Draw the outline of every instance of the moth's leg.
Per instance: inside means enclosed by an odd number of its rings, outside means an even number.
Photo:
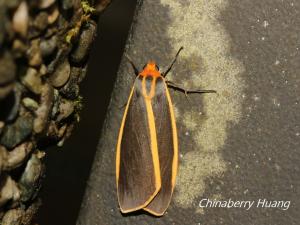
[[[188,94],[195,93],[216,93],[216,91],[214,90],[189,90],[184,88],[179,85],[178,85],[171,81],[166,81],[168,87],[173,89],[176,90],[183,92],[187,97]]]

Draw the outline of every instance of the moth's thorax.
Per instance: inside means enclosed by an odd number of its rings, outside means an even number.
[[[155,62],[153,61],[149,61],[144,68],[139,74],[139,75],[144,76],[160,77],[161,75],[161,74],[157,68],[158,68]]]
[[[151,100],[155,95],[157,91],[157,86],[159,82],[161,84],[164,80],[162,76],[158,76],[146,75],[144,76],[140,74],[138,77],[139,82],[141,82],[141,89],[142,95],[143,95],[145,99]]]

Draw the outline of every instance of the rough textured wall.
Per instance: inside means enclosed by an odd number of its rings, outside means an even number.
[[[83,79],[85,75],[89,50],[95,36],[97,26],[94,21],[99,13],[105,8],[109,1],[105,0],[94,2],[75,0],[65,0],[61,1],[51,0],[28,1],[24,0],[0,0],[0,208],[0,224],[5,225],[30,224],[42,201],[36,196],[42,184],[42,179],[44,175],[44,165],[43,160],[48,146],[56,144],[60,147],[70,134],[76,121],[79,121],[79,114],[81,107],[81,98],[79,94],[79,84]]]
[[[189,88],[215,89],[219,94],[191,95],[189,101],[180,93],[171,91],[174,104],[179,136],[180,164],[177,183],[172,201],[166,215],[159,219],[140,212],[122,216],[118,208],[115,183],[115,148],[124,105],[134,80],[133,72],[126,58],[122,61],[106,121],[101,137],[78,223],[83,225],[94,224],[176,224],[180,225],[201,224],[279,224],[298,224],[299,219],[299,146],[300,142],[299,109],[300,74],[299,70],[300,4],[295,1],[267,0],[263,1],[213,0],[192,1],[158,0],[145,0],[138,8],[132,32],[127,44],[127,53],[140,68],[150,59],[154,59],[162,69],[167,66],[180,46],[185,47],[168,79]],[[204,198],[239,201],[248,200],[258,201],[259,199],[291,201],[290,209],[253,207],[248,210],[244,208],[199,208],[199,201]]]

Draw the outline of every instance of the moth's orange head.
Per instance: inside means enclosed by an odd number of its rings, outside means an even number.
[[[144,67],[142,71],[141,70],[140,75],[145,76],[150,76],[157,77],[161,76],[161,72],[160,74],[159,69],[158,67],[154,61],[149,61]]]

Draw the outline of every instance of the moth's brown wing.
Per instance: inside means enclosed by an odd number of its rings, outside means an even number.
[[[153,119],[153,114],[150,100],[145,99],[143,95],[143,88],[142,77],[138,77],[136,80],[129,99],[126,108],[119,135],[117,148],[116,167],[117,187],[118,199],[121,211],[124,213],[135,211],[145,207],[153,198],[159,190],[161,185],[159,163],[158,159],[157,144],[155,132],[155,127]]]
[[[162,182],[160,191],[148,205],[143,209],[154,215],[159,216],[163,215],[170,203],[175,183],[175,179],[177,174],[178,160],[178,150],[177,133],[175,120],[174,113],[170,96],[168,91],[167,86],[163,78],[158,78],[156,81],[155,95],[152,101],[152,106],[154,114],[155,120],[158,147],[161,177]]]

